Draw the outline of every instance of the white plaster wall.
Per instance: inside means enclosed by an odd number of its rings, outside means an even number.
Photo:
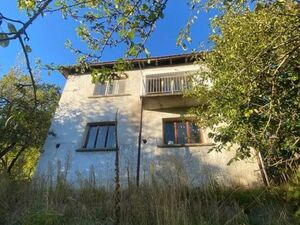
[[[92,170],[100,184],[105,186],[112,183],[114,178],[114,172],[115,152],[78,152],[75,150],[82,147],[85,138],[87,123],[93,122],[110,121],[114,121],[116,112],[118,109],[118,132],[120,149],[121,169],[121,180],[127,180],[127,174],[134,174],[136,158],[136,152],[138,141],[140,110],[140,100],[139,96],[140,92],[140,71],[130,71],[127,86],[128,96],[89,98],[93,95],[94,85],[91,81],[91,76],[87,75],[83,75],[69,76],[60,100],[59,105],[51,124],[50,131],[54,132],[57,136],[48,135],[43,148],[44,152],[41,155],[37,170],[38,174],[47,173],[57,173],[57,162],[60,161],[62,166],[61,170],[65,170],[65,166],[70,168],[67,177],[68,181],[74,183],[78,181],[78,177],[83,178],[88,178]],[[61,144],[59,148],[55,148],[57,144]]]
[[[87,122],[114,121],[117,108],[118,110],[118,133],[120,149],[120,168],[121,182],[126,185],[129,177],[134,182],[136,171],[140,110],[141,105],[140,94],[142,94],[142,76],[161,73],[167,73],[181,71],[193,71],[200,68],[193,65],[186,65],[132,71],[128,71],[127,96],[90,98],[94,90],[90,75],[81,75],[69,76],[60,100],[59,106],[52,121],[50,129],[56,136],[48,135],[40,159],[37,170],[37,174],[51,174],[55,176],[58,170],[63,171],[68,171],[67,178],[69,182],[74,183],[89,177],[93,174],[100,185],[105,186],[113,184],[114,172],[115,152],[79,152],[75,150],[82,147],[86,132]],[[142,145],[141,172],[141,180],[148,182],[152,175],[177,179],[179,174],[188,184],[201,185],[212,177],[217,180],[228,184],[232,181],[246,185],[251,185],[261,181],[257,161],[248,162],[240,161],[227,166],[227,162],[233,157],[235,151],[218,153],[214,152],[206,154],[211,146],[206,146],[171,148],[162,148],[158,147],[162,142],[162,118],[173,117],[178,117],[185,112],[172,109],[161,111],[157,110],[153,111],[144,110],[143,121],[143,138],[147,139],[147,143]],[[208,142],[212,141],[207,138]],[[55,147],[60,144],[59,148]]]
[[[226,151],[218,152],[214,151],[208,152],[214,145],[212,140],[208,138],[208,130],[205,130],[205,137],[204,137],[206,144],[197,146],[175,147],[168,147],[166,148],[160,147],[163,143],[162,125],[163,126],[162,118],[177,118],[181,117],[185,114],[184,110],[167,109],[162,111],[152,110],[145,110],[143,116],[143,138],[147,140],[147,143],[142,145],[142,170],[146,178],[154,174],[168,178],[168,182],[177,181],[180,175],[182,180],[194,186],[202,185],[210,181],[216,181],[228,185],[232,185],[237,184],[247,186],[252,186],[261,184],[261,177],[258,165],[256,159],[254,158],[242,161],[236,161],[227,166],[228,162],[234,157],[237,146],[232,147],[231,151]]]

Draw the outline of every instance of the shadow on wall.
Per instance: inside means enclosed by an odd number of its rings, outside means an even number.
[[[148,115],[144,118],[143,135],[147,141],[147,143],[143,145],[141,174],[144,181],[155,179],[164,183],[180,183],[192,186],[202,186],[214,182],[229,186],[236,185],[249,186],[249,187],[263,184],[261,183],[260,171],[255,171],[258,167],[255,160],[249,163],[244,161],[234,162],[228,166],[227,164],[234,155],[234,148],[230,152],[225,150],[221,152],[214,152],[208,153],[213,146],[198,146],[172,147],[160,148],[163,142],[162,137],[162,118],[170,118],[183,117],[186,113],[186,111],[181,109],[166,109],[162,110],[148,110]]]
[[[219,164],[210,162],[205,155],[210,154],[207,148],[196,150],[189,147],[183,147],[179,149],[172,148],[162,149],[158,148],[155,152],[155,156],[149,163],[149,169],[147,172],[147,167],[142,168],[145,181],[155,182],[159,181],[165,184],[171,184],[175,185],[178,184],[196,187],[209,185],[213,183],[217,183],[223,186],[240,186],[251,187],[263,184],[262,183],[259,176],[259,170],[256,177],[252,177],[248,180],[249,177],[245,174],[239,172],[234,174],[229,168],[232,167],[237,171],[238,167],[231,165],[227,165],[225,161]],[[252,168],[251,173],[255,173],[254,168]],[[222,157],[222,153],[216,153],[221,157]]]
[[[69,182],[74,183],[89,177],[92,175],[99,182],[99,185],[104,186],[108,185],[113,182],[115,171],[115,151],[81,152],[75,150],[82,148],[85,139],[87,128],[87,123],[93,122],[114,121],[116,112],[118,109],[118,135],[120,150],[120,170],[121,182],[133,182],[136,172],[136,155],[138,142],[139,120],[139,101],[131,101],[131,99],[126,99],[122,97],[117,97],[113,102],[110,98],[92,99],[86,99],[83,101],[67,101],[70,103],[61,103],[52,121],[49,134],[44,146],[44,151],[40,159],[37,171],[37,175],[47,174],[55,180],[57,174],[63,174]],[[137,108],[136,113],[133,109]]]
[[[37,174],[39,175],[46,174],[48,178],[52,181],[62,178],[75,185],[80,185],[88,183],[92,185],[103,186],[109,188],[114,184],[115,170],[115,151],[81,152],[77,152],[76,149],[82,148],[85,137],[87,123],[93,122],[114,121],[116,112],[118,109],[118,135],[120,150],[120,180],[123,187],[134,184],[136,179],[138,139],[139,132],[140,106],[140,102],[133,98],[127,96],[115,98],[112,102],[110,98],[90,99],[83,101],[69,101],[73,103],[62,103],[54,116],[50,130],[56,135],[49,134],[44,147],[45,151],[41,156],[38,167]],[[142,150],[140,180],[145,183],[152,182],[161,182],[168,185],[179,184],[198,186],[203,185],[215,180],[224,181],[223,177],[228,177],[222,167],[201,160],[207,153],[208,149],[202,149],[201,157],[196,157],[193,151],[188,147],[178,149],[166,148],[158,148],[156,143],[142,146]],[[151,124],[152,127],[161,128],[161,124],[157,121],[156,124]],[[147,129],[147,124],[143,129]],[[230,179],[229,177],[226,184]]]

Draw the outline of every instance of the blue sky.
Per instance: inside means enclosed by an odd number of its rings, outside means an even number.
[[[78,23],[70,19],[64,20],[59,12],[51,14],[39,18],[29,27],[28,32],[30,39],[29,44],[33,50],[29,55],[32,62],[37,58],[41,59],[42,63],[52,63],[62,65],[69,65],[75,63],[75,57],[70,51],[63,46],[67,39],[71,40],[75,46],[84,49],[86,45],[77,38],[75,30]],[[210,30],[209,25],[209,18],[213,16],[212,13],[200,13],[199,19],[194,25],[192,29],[192,42],[187,51],[183,51],[181,48],[176,46],[176,39],[181,28],[183,28],[189,16],[189,10],[185,0],[170,1],[166,8],[164,19],[159,21],[152,36],[146,45],[152,56],[156,56],[185,53],[198,48],[200,42],[207,43]],[[0,77],[7,73],[10,68],[15,65],[17,56],[21,49],[17,41],[13,41],[7,48],[0,48]],[[16,0],[0,0],[0,12],[7,17],[18,19],[25,21],[27,20],[25,13],[18,10],[16,6]],[[53,83],[63,87],[65,80],[61,74],[57,72],[47,75],[47,71],[42,71],[41,78],[43,82]],[[106,49],[103,55],[102,61],[114,60],[122,56],[124,52],[121,46],[113,49]]]

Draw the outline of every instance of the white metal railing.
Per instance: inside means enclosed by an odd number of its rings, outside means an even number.
[[[183,90],[192,88],[191,87],[191,83],[189,78],[190,77],[183,73],[179,73],[181,74],[166,75],[146,76],[144,79],[144,94],[147,95],[156,94],[181,93]]]

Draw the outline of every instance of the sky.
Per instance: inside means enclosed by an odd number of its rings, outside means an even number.
[[[43,64],[67,65],[76,64],[76,56],[70,52],[70,50],[65,48],[64,44],[67,39],[71,40],[75,46],[85,50],[85,44],[77,38],[75,29],[79,22],[69,19],[64,19],[59,12],[37,18],[27,30],[30,39],[28,43],[32,49],[32,51],[29,56],[33,66],[36,59],[40,59]],[[186,5],[187,0],[169,0],[165,12],[165,17],[157,23],[156,28],[146,45],[152,56],[158,56],[187,53],[195,49],[199,49],[199,43],[207,44],[210,31],[209,18],[213,17],[213,12],[207,13],[203,11],[198,17],[198,19],[192,28],[192,42],[186,51],[176,45],[176,39],[181,28],[183,28],[190,14],[187,3]],[[0,48],[0,78],[7,73],[10,68],[14,66],[18,62],[17,57],[20,58],[21,48],[17,41],[12,41],[7,48]],[[0,0],[0,11],[4,16],[25,21],[27,20],[26,14],[18,9],[16,5],[17,0]],[[66,79],[58,72],[54,72],[49,76],[47,71],[43,70],[40,75],[39,79],[43,82],[54,84],[63,87]],[[124,55],[122,46],[111,49],[107,48],[104,53],[101,61],[116,60]]]

